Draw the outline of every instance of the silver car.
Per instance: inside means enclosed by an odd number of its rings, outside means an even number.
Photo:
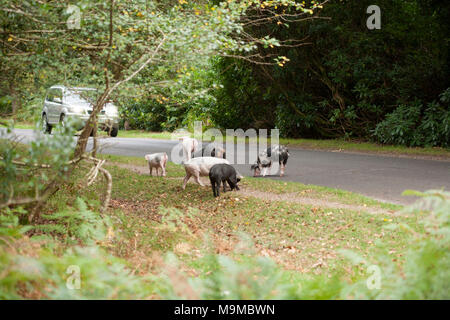
[[[48,89],[45,99],[42,112],[42,130],[46,133],[51,133],[53,127],[59,123],[64,124],[65,119],[72,118],[79,120],[79,126],[78,130],[82,129],[92,112],[93,108],[92,102],[96,100],[96,96],[97,90],[93,88],[72,88],[59,85],[55,85]],[[116,106],[111,103],[106,103],[103,109],[98,115],[98,127],[108,132],[111,137],[116,137],[118,133],[119,114]]]

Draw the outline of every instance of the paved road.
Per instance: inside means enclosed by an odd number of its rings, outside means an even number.
[[[446,161],[425,160],[404,158],[325,151],[316,151],[290,148],[291,156],[288,161],[285,177],[280,178],[287,181],[295,181],[307,184],[312,184],[343,189],[356,192],[381,200],[394,203],[404,204],[412,202],[414,198],[401,196],[401,193],[406,189],[423,190],[443,188],[450,191],[450,162]],[[170,156],[172,148],[176,145],[177,141],[136,138],[123,138],[122,137],[101,139],[101,153],[141,157],[148,153],[157,152],[167,152]],[[33,140],[33,130],[16,129],[15,134],[25,142]],[[236,165],[237,169],[244,175],[251,175],[249,165]],[[269,177],[275,179],[281,179],[278,177]]]

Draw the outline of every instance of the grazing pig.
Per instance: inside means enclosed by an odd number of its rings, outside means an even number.
[[[191,158],[192,153],[197,151],[198,149],[198,142],[196,139],[188,137],[182,137],[178,139],[182,142],[181,143],[183,151],[184,160],[188,162]]]
[[[220,194],[220,184],[223,183],[223,192],[226,193],[226,183],[227,181],[232,191],[233,189],[240,190],[237,184],[241,179],[240,175],[238,175],[235,169],[231,165],[223,163],[224,164],[216,164],[212,166],[209,172],[209,176],[214,196],[214,197],[218,197]]]
[[[193,176],[195,180],[199,185],[204,186],[204,184],[200,181],[199,176],[208,176],[211,167],[216,164],[224,163],[229,164],[229,162],[225,159],[218,158],[214,157],[200,157],[198,158],[193,158],[188,161],[183,163],[184,167],[185,167],[186,175],[184,179],[182,188],[185,189],[187,183],[191,176]]]
[[[255,177],[260,175],[263,170],[263,176],[267,175],[267,170],[269,170],[269,174],[270,176],[270,171],[273,161],[278,161],[280,166],[280,176],[284,176],[285,167],[290,154],[289,154],[288,150],[285,146],[279,145],[275,145],[261,152],[258,156],[257,162],[251,166],[251,170],[254,171],[254,175]]]
[[[199,157],[207,157],[211,156],[212,157],[216,157],[226,159],[226,154],[225,149],[217,145],[213,144],[206,145],[208,146],[203,147],[201,151],[199,150],[195,152],[192,153],[192,158]]]
[[[145,155],[145,159],[147,160],[149,165],[150,175],[152,175],[152,171],[155,167],[157,176],[159,176],[159,169],[162,169],[162,176],[166,176],[166,172],[165,170],[166,164],[168,160],[168,156],[165,152],[163,153],[157,153]]]

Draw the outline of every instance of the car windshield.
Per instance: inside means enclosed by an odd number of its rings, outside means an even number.
[[[95,98],[96,91],[94,90],[79,90],[75,91],[69,90],[71,91],[68,91],[65,97],[65,102],[70,104],[77,103],[92,103],[94,102],[96,97]]]

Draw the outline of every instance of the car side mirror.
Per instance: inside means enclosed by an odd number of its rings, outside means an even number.
[[[56,103],[62,103],[62,99],[58,97],[54,97],[53,101]]]

